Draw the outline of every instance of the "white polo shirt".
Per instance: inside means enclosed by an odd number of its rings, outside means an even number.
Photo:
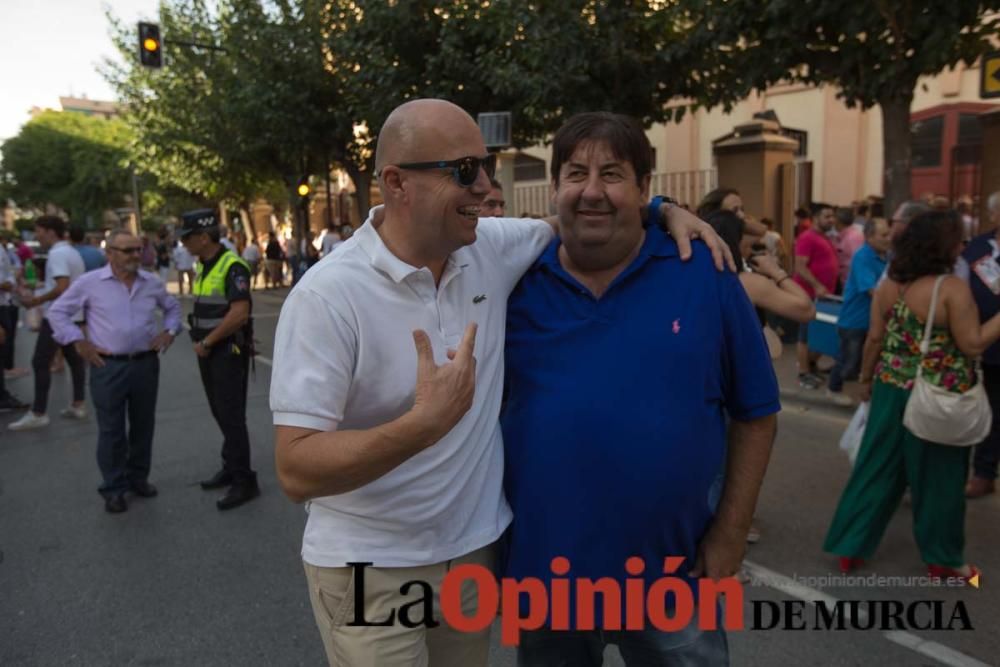
[[[437,364],[447,363],[446,350],[457,346],[469,322],[478,322],[475,350],[477,373],[473,407],[445,437],[380,478],[354,491],[310,501],[302,551],[304,561],[320,567],[339,567],[353,561],[371,561],[377,566],[400,567],[427,565],[453,559],[497,540],[513,517],[502,491],[503,466],[502,437],[498,419],[503,385],[503,360],[507,299],[519,279],[554,236],[548,223],[525,219],[480,219],[475,243],[451,254],[438,287],[429,269],[411,267],[389,251],[368,219],[358,231],[306,273],[285,301],[277,327],[270,398],[275,424],[322,430],[368,429],[398,418],[413,406],[417,357],[411,331],[422,328],[429,335]]]
[[[82,256],[68,241],[60,240],[51,246],[48,251],[45,268],[45,278],[41,294],[48,293],[55,289],[57,278],[67,277],[71,283],[86,271]],[[47,313],[52,301],[43,304],[43,315]],[[74,321],[81,319],[83,315],[82,311],[73,316]]]

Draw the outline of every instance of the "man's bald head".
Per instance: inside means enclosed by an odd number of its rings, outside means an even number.
[[[435,99],[419,99],[404,103],[391,112],[382,127],[377,140],[375,159],[376,170],[380,172],[387,165],[411,162],[454,159],[471,154],[482,155],[486,153],[478,127],[472,117],[458,106],[445,100]],[[472,153],[453,154],[457,147],[471,143],[478,144]]]

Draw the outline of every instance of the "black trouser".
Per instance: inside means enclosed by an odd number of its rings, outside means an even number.
[[[974,475],[980,478],[992,480],[997,478],[998,470],[998,462],[1000,462],[1000,366],[983,363],[982,367],[984,375],[984,385],[993,413],[993,419],[991,431],[987,438],[975,448],[974,461]]]
[[[45,414],[47,410],[48,398],[51,382],[50,365],[56,353],[57,349],[61,348],[64,354],[65,360],[70,369],[73,387],[73,402],[82,402],[85,397],[85,385],[86,373],[85,362],[77,353],[73,345],[60,346],[53,338],[53,331],[47,318],[42,320],[38,335],[32,360],[32,366],[34,373],[34,399],[32,409],[36,414]]]
[[[2,370],[10,370],[14,368],[15,338],[17,330],[17,324],[19,316],[19,307],[15,305],[0,306],[0,326],[2,326],[6,334],[6,340],[0,351],[0,364],[2,364]]]
[[[250,466],[250,444],[246,421],[246,408],[250,359],[246,349],[235,346],[231,341],[213,345],[207,358],[198,358],[200,374],[213,416],[224,436],[222,451],[223,469],[229,472],[237,483],[251,480],[254,476]]]
[[[151,464],[151,454],[155,425],[155,410],[158,390],[159,368],[159,357],[155,354],[132,360],[105,359],[104,367],[90,368],[90,388],[98,424],[97,461],[104,480],[99,490],[103,495],[113,495],[125,492],[131,487],[147,480]]]

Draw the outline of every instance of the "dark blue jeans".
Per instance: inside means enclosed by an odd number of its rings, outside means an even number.
[[[836,362],[830,374],[828,387],[831,392],[842,392],[844,380],[856,378],[860,371],[864,342],[868,330],[838,328],[840,346]]]
[[[136,484],[147,480],[151,464],[151,453],[155,424],[155,410],[158,388],[159,364],[158,356],[153,355],[132,361],[106,359],[103,368],[91,367],[90,386],[98,424],[97,461],[104,480],[98,490],[105,496],[123,493]]]
[[[668,633],[653,629],[638,631],[554,631],[545,629],[523,633],[518,650],[518,667],[601,667],[605,648],[609,643],[617,646],[627,667],[723,667],[729,664],[728,646],[724,629],[703,632],[694,624],[680,631]]]

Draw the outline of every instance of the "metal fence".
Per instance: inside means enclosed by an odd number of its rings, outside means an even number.
[[[717,171],[713,169],[687,171],[652,173],[650,195],[668,195],[683,204],[688,204],[693,210],[705,195],[717,186]],[[531,185],[515,185],[514,189],[513,206],[508,206],[507,215],[520,216],[527,214],[542,216],[550,214],[550,186],[546,184],[533,184]]]

